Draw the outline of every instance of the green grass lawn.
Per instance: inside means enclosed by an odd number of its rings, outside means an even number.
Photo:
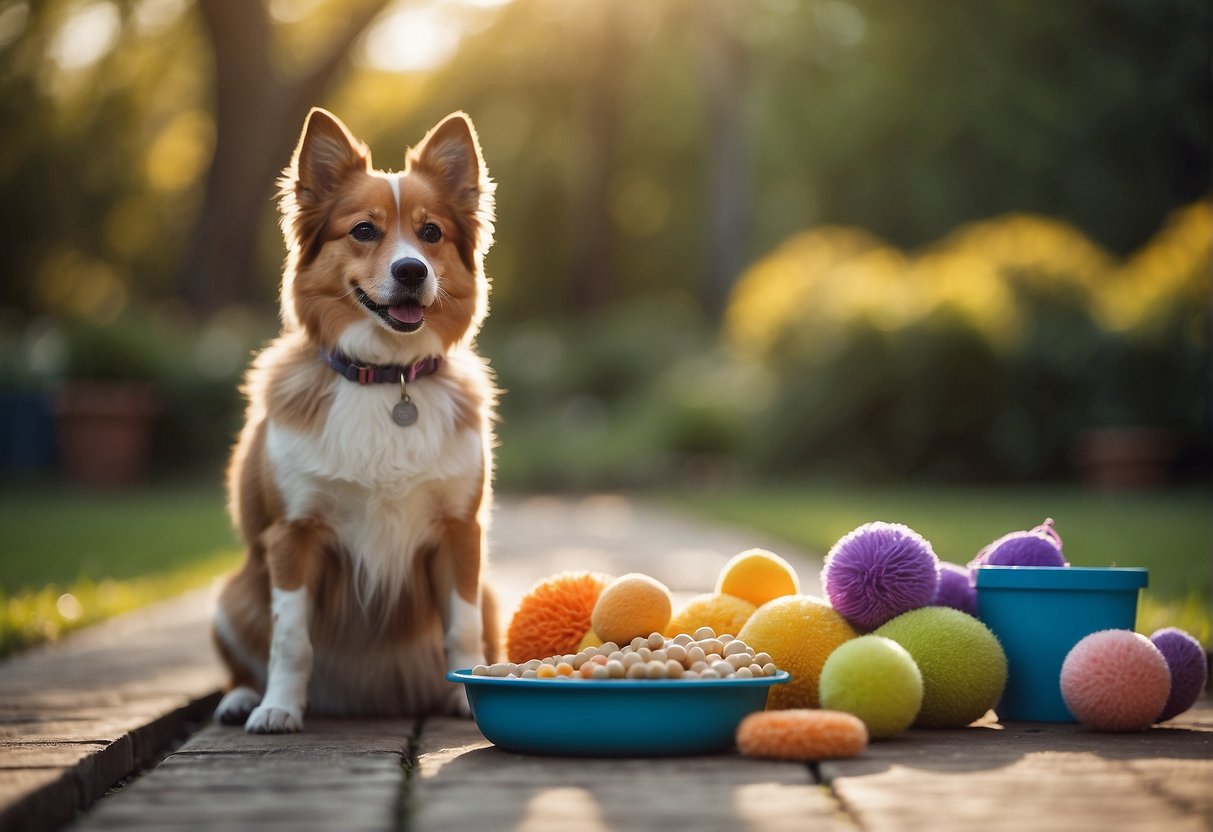
[[[832,487],[821,485],[790,485],[729,490],[708,494],[685,493],[673,498],[677,503],[722,521],[749,526],[824,555],[839,537],[864,522],[879,520],[905,523],[931,541],[939,558],[965,565],[985,544],[1007,532],[1031,527],[1052,516],[1063,539],[1066,558],[1075,566],[1140,566],[1149,568],[1149,588],[1143,593],[1138,628],[1144,632],[1168,625],[1183,627],[1207,645],[1211,638],[1210,592],[1213,539],[1213,495],[1207,490],[1101,493],[1072,487]]]
[[[0,654],[59,636],[63,632],[206,583],[239,563],[238,545],[226,514],[220,485],[216,483],[194,486],[176,485],[107,494],[44,485],[22,488],[10,484],[0,490]]]

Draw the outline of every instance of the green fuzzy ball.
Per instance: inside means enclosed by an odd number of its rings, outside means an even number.
[[[821,708],[848,712],[864,722],[872,739],[891,737],[905,730],[914,722],[923,700],[923,677],[912,656],[897,642],[881,636],[869,634],[843,643],[830,654],[822,669],[819,682]]]
[[[922,705],[914,724],[920,727],[954,728],[966,726],[983,716],[998,703],[1007,679],[1007,663],[1005,654],[996,637],[984,624],[972,616],[948,607],[925,607],[899,615],[876,630],[875,634],[890,638],[906,649],[921,671],[924,691]]]

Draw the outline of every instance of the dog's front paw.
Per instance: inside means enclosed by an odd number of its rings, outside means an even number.
[[[245,732],[261,734],[294,733],[303,730],[302,708],[294,707],[279,707],[263,703],[254,709],[245,723]]]
[[[226,693],[218,705],[215,712],[215,719],[220,723],[226,725],[239,725],[245,722],[251,713],[261,701],[261,695],[251,688],[244,686],[239,686]]]

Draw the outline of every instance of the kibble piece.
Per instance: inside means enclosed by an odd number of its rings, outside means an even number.
[[[667,649],[658,649],[652,650],[650,660],[662,661],[663,662],[669,658]]]
[[[719,639],[713,638],[699,640],[698,644],[706,654],[722,654],[723,646]]]
[[[531,659],[519,666],[521,670],[527,670],[525,669],[536,670],[543,662],[539,659]]]
[[[665,638],[661,633],[653,632],[648,637],[648,645],[650,649],[655,650],[664,647],[665,643]]]
[[[699,678],[704,679],[720,679],[721,675],[715,670],[709,667],[699,672]]]
[[[696,679],[700,678],[699,673],[695,671],[691,670],[686,670],[681,678],[686,679]]]
[[[685,664],[687,657],[687,650],[682,644],[674,643],[667,647],[665,651],[667,659],[680,663]]]
[[[538,678],[555,678],[557,675],[556,667],[552,664],[544,663],[535,671]]]
[[[754,677],[762,677],[767,675],[763,667],[755,663],[753,663],[748,666]]]
[[[639,661],[628,666],[625,674],[625,678],[630,679],[642,679],[646,677],[646,665]]]
[[[734,670],[738,670],[743,667],[748,667],[751,663],[751,657],[747,654],[740,654],[736,653],[734,654],[725,656],[725,660]]]
[[[687,650],[687,656],[686,661],[692,664],[696,662],[705,660],[706,654],[702,647],[697,644],[692,644]]]
[[[503,662],[499,662],[489,666],[489,675],[493,677],[502,678],[512,675],[514,667],[509,663]]]
[[[667,676],[672,679],[680,678],[685,674],[685,669],[682,664],[677,661],[671,660],[667,660],[665,663],[667,671]]]
[[[608,641],[598,648],[601,654],[609,656],[620,649],[617,643],[612,641]]]
[[[489,666],[483,665],[477,665],[472,668],[472,675],[477,676],[489,676],[490,674]]]
[[[772,662],[767,662],[762,667],[764,675],[768,676],[772,676],[776,674],[778,670],[777,666]]]
[[[648,641],[646,637],[642,636],[636,636],[630,643],[630,647],[634,650],[636,650],[643,646],[647,646]]]
[[[636,653],[643,661],[648,662],[652,657],[652,650],[646,646],[642,646],[635,651]]]
[[[725,644],[723,655],[727,657],[727,656],[740,653],[750,653],[748,646],[745,642],[738,640],[731,640]]]
[[[769,663],[773,662],[772,656],[765,652],[758,652],[755,657],[755,662],[764,666]]]
[[[521,678],[526,679],[538,678],[538,673],[536,669],[526,668],[521,673]]]
[[[622,662],[626,670],[627,669],[637,664],[644,664],[642,659],[636,652],[629,652],[624,654],[623,655]]]
[[[732,641],[736,638],[734,635],[725,633],[727,634],[722,634],[717,637],[719,641],[723,644],[727,644]]]
[[[673,642],[685,648],[691,644],[694,640],[692,635],[685,633],[680,633],[674,637]]]
[[[558,676],[571,676],[574,672],[574,668],[570,662],[563,661],[556,665],[555,669]]]
[[[711,665],[711,668],[717,672],[723,677],[732,676],[735,672],[735,668],[726,661],[721,660]]]
[[[664,662],[656,661],[651,661],[645,664],[645,677],[649,679],[662,679],[667,678],[668,674],[666,666]]]
[[[592,664],[591,678],[595,680],[602,680],[611,678],[611,674],[609,670],[605,665],[599,664]]]
[[[605,666],[608,672],[610,678],[624,678],[626,673],[626,667],[621,661],[615,660],[608,660]]]
[[[709,664],[704,660],[698,660],[691,664],[688,669],[699,673],[709,668]]]
[[[748,666],[737,668],[735,675],[738,678],[754,678],[754,674]]]
[[[716,634],[712,627],[704,626],[697,629],[693,635],[695,640],[700,641],[706,639],[715,638]]]

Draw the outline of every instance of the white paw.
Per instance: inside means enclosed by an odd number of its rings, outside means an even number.
[[[218,705],[215,712],[215,719],[222,724],[229,725],[238,725],[244,723],[250,714],[261,701],[261,695],[249,687],[239,686],[226,693]]]
[[[277,707],[263,703],[254,709],[245,723],[245,730],[249,733],[294,733],[303,730],[302,708],[294,707]]]

